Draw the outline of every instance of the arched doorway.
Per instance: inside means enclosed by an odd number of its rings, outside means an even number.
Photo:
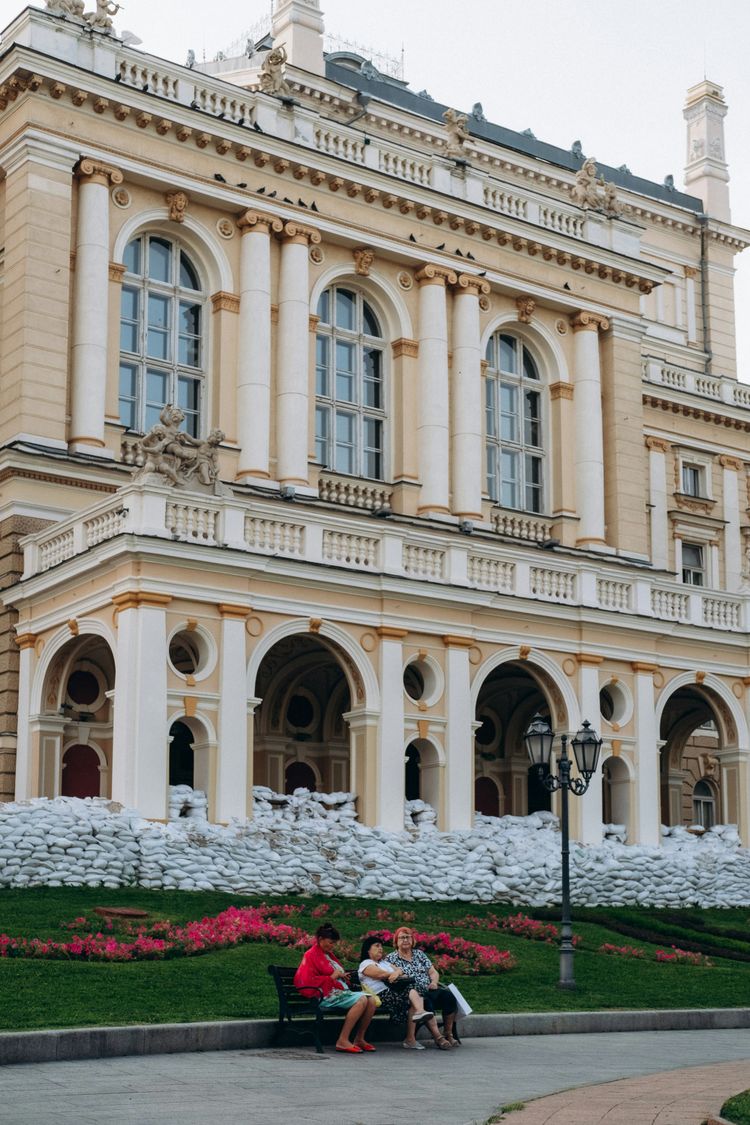
[[[485,678],[477,695],[475,745],[475,768],[477,776],[486,780],[489,773],[504,795],[503,812],[517,815],[551,809],[551,795],[539,780],[536,770],[530,768],[523,735],[536,712],[555,725],[555,720],[550,718],[549,691],[553,690],[545,672],[525,661],[509,661],[496,666]],[[483,800],[491,799],[489,788],[485,786]],[[477,811],[485,811],[476,803]]]
[[[405,753],[404,776],[404,798],[408,801],[421,799],[434,809],[440,819],[441,812],[440,759],[437,749],[432,743],[424,739],[417,739],[409,744]]]
[[[624,825],[629,831],[630,825],[630,778],[628,769],[624,761],[620,757],[611,756],[602,763],[602,824],[611,824]]]
[[[82,798],[100,797],[101,792],[100,758],[93,746],[82,744],[75,744],[68,747],[63,753],[62,767],[61,795]]]
[[[475,811],[487,816],[497,817],[502,816],[500,791],[498,785],[492,778],[485,776],[480,776],[475,779]]]
[[[111,793],[113,706],[115,671],[113,654],[105,639],[95,634],[84,634],[68,640],[55,654],[46,670],[41,688],[41,705],[34,736],[38,741],[38,761],[39,769],[36,791],[40,796],[109,797]]]
[[[169,732],[169,786],[186,785],[194,789],[194,739],[193,732],[185,723],[178,720],[171,725]]]
[[[660,764],[661,792],[661,822],[668,826],[700,824],[704,827],[711,827],[695,817],[711,818],[713,823],[722,823],[724,814],[721,797],[721,730],[717,715],[717,705],[709,689],[688,685],[677,689],[668,699],[661,716],[660,733],[662,744]]]
[[[351,709],[351,693],[345,665],[346,658],[335,644],[307,634],[295,634],[280,640],[269,649],[259,666],[254,694],[262,700],[254,716],[254,777],[257,784],[267,785],[276,792],[291,792],[299,786],[323,792],[345,792],[351,789],[349,725],[345,717]]]

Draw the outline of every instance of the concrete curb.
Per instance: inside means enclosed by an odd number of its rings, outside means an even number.
[[[0,1033],[0,1065],[89,1059],[124,1056],[264,1048],[272,1045],[276,1026],[274,1020],[238,1020],[232,1021],[86,1028]],[[461,1022],[461,1038],[528,1035],[749,1028],[750,1008],[727,1009],[492,1014],[472,1015]],[[389,1025],[376,1021],[373,1025],[373,1039],[391,1039]]]

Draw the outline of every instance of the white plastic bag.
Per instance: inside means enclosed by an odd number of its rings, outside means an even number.
[[[447,986],[448,990],[453,994],[457,1002],[457,1015],[461,1017],[465,1017],[472,1014],[473,1010],[471,1006],[454,983],[449,983]]]

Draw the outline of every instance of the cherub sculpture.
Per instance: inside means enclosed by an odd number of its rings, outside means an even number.
[[[446,151],[448,155],[458,156],[462,155],[464,143],[470,135],[467,126],[467,116],[449,108],[443,115],[448,135],[448,141]]]
[[[265,93],[287,96],[291,95],[291,89],[283,76],[287,61],[287,53],[284,46],[274,48],[267,53],[262,65],[259,80],[261,90]]]

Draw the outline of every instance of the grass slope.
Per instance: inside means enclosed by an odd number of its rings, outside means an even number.
[[[574,958],[578,991],[571,993],[557,991],[558,947],[517,938],[504,932],[462,927],[455,923],[468,914],[482,918],[517,913],[513,908],[454,903],[384,903],[367,900],[300,899],[289,895],[279,901],[305,903],[305,914],[290,921],[312,932],[320,920],[310,917],[310,909],[324,901],[331,903],[327,919],[333,921],[347,939],[357,940],[370,929],[393,928],[408,911],[418,929],[439,930],[512,951],[518,962],[516,970],[496,976],[455,977],[456,982],[477,1012],[594,1010],[608,1008],[730,1007],[745,1004],[750,993],[750,963],[726,959],[738,951],[750,955],[750,933],[745,943],[737,937],[747,930],[750,910],[676,911],[584,910],[574,926],[581,943]],[[275,993],[265,967],[270,963],[297,965],[299,952],[274,945],[247,944],[234,949],[169,961],[111,964],[11,959],[0,960],[1,1030],[264,1017],[276,1015]],[[230,905],[244,906],[259,903],[260,898],[214,893],[156,891],[134,888],[115,890],[69,887],[2,890],[0,894],[0,930],[14,936],[66,938],[60,924],[100,906],[137,906],[149,912],[149,922],[167,918],[176,923],[216,914]],[[638,944],[652,956],[656,949],[682,945],[685,933],[710,945],[713,969],[620,959],[595,952],[602,943]],[[654,941],[627,939],[613,926],[638,927]],[[390,918],[376,919],[378,908],[388,910]],[[370,918],[356,918],[357,909],[370,911]]]

